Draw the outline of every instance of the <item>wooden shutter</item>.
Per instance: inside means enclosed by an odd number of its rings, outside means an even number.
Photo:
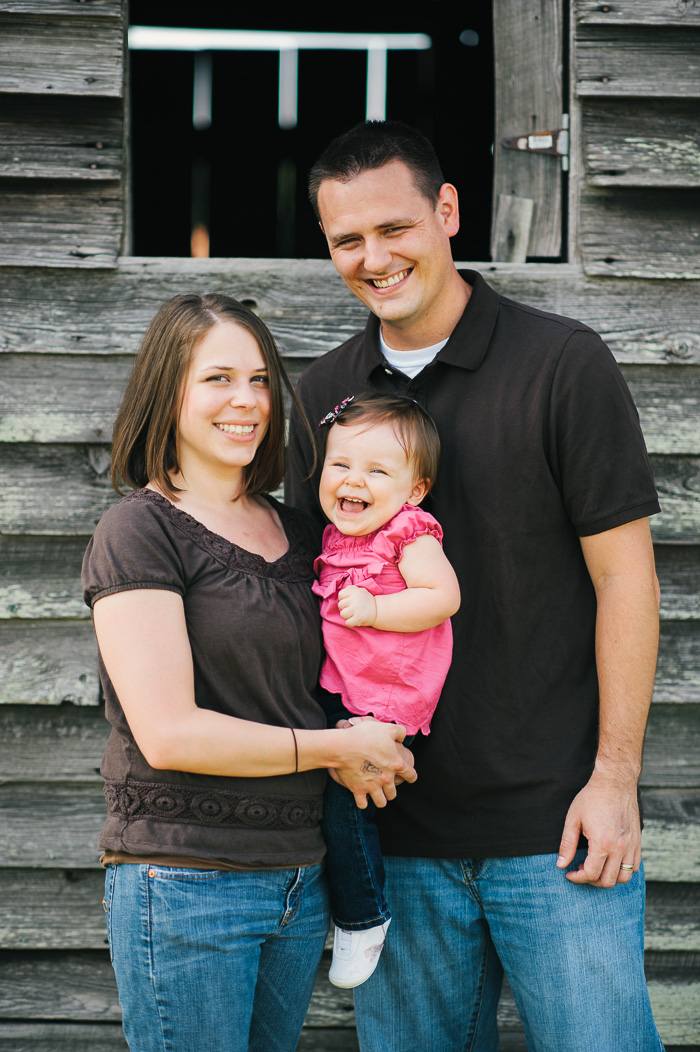
[[[560,156],[527,149],[507,149],[502,144],[502,140],[561,129],[563,111],[563,33],[562,0],[494,0],[495,104],[494,172],[491,253],[493,259],[524,263],[526,258],[551,259],[560,257],[562,249],[562,165]]]

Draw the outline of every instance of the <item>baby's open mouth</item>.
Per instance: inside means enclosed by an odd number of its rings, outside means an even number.
[[[342,497],[339,501],[340,510],[344,513],[349,514],[359,513],[369,506],[367,502],[354,498]]]

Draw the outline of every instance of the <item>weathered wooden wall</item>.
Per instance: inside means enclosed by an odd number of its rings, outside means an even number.
[[[251,303],[273,330],[294,374],[363,324],[364,313],[327,262],[250,260],[204,261],[119,258],[123,225],[122,68],[123,12],[121,0],[0,0],[0,213],[11,220],[0,236],[0,1052],[124,1052],[116,994],[106,948],[96,844],[104,809],[97,769],[107,730],[101,711],[92,629],[80,596],[79,567],[88,536],[113,495],[108,480],[108,446],[113,415],[142,331],[162,301],[182,290],[225,291]],[[647,969],[656,1016],[668,1049],[700,1050],[700,423],[700,285],[686,278],[697,271],[698,104],[692,69],[700,24],[700,0],[620,0],[606,5],[584,1],[572,4],[575,153],[572,161],[571,244],[584,261],[565,265],[474,264],[499,291],[546,309],[580,318],[601,332],[618,359],[637,401],[662,497],[663,513],[652,522],[662,589],[662,646],[642,777],[647,822],[644,837],[648,880]],[[329,986],[322,968],[300,1049],[356,1050],[351,998]],[[507,991],[501,1009],[502,1048],[509,1052],[526,1047]],[[600,62],[608,57],[627,91],[606,92]],[[643,80],[658,45],[665,76]],[[10,41],[25,45],[21,61]]]

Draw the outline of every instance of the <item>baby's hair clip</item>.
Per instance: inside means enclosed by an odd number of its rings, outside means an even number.
[[[318,424],[319,429],[330,426],[335,422],[338,417],[354,399],[354,395],[351,395],[346,398],[337,406],[323,417]]]

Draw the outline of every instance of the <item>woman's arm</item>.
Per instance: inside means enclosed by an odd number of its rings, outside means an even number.
[[[258,723],[199,708],[195,705],[193,664],[182,599],[172,591],[139,588],[105,596],[95,603],[93,612],[95,629],[102,657],[136,743],[151,767],[213,775],[259,777],[293,773],[297,756],[292,730]],[[346,730],[296,730],[299,771],[323,768],[336,770],[344,784],[355,794],[359,806],[366,806],[367,793],[379,807],[396,795],[394,779],[397,774],[404,780],[415,781],[411,753],[399,744],[406,732],[402,727],[370,721]]]
[[[339,592],[339,611],[348,627],[368,626],[382,631],[415,632],[435,627],[457,612],[460,604],[460,592],[456,574],[446,557],[438,540],[430,534],[424,534],[405,547],[398,567],[407,585],[406,589],[396,593],[375,596],[360,586],[348,586]]]

